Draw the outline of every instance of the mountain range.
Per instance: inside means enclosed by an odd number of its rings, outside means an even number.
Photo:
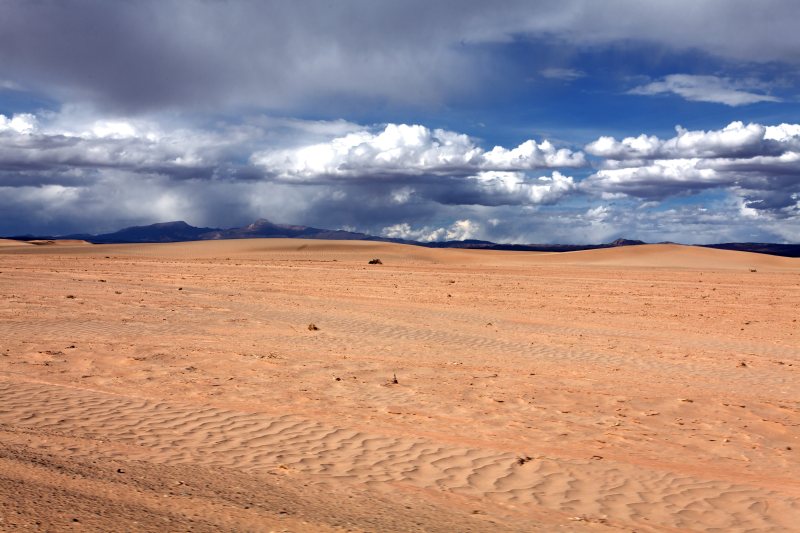
[[[618,239],[609,243],[586,245],[554,244],[500,244],[489,241],[473,240],[425,242],[382,237],[351,231],[326,229],[296,225],[275,224],[265,219],[260,219],[246,226],[226,229],[193,226],[183,221],[176,221],[129,227],[115,232],[102,234],[75,234],[58,236],[24,235],[6,237],[10,239],[29,241],[34,240],[78,239],[97,244],[148,243],[159,243],[212,240],[256,238],[285,238],[339,240],[360,240],[390,242],[436,248],[464,248],[497,250],[563,252],[646,244],[641,240]],[[800,244],[754,243],[720,243],[699,246],[722,249],[762,253],[790,257],[800,257]]]

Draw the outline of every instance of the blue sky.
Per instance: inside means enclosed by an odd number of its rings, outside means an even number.
[[[475,238],[521,243],[602,242],[625,236],[655,242],[800,241],[800,40],[793,21],[800,20],[800,5],[790,1],[626,1],[450,2],[351,2],[0,2],[0,234],[103,232],[130,225],[181,219],[202,226],[230,227],[261,219],[424,240]]]

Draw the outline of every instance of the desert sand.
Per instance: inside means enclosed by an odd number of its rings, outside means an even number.
[[[558,254],[432,249],[380,243],[285,240],[242,240],[144,245],[0,245],[0,530],[114,531],[797,531],[800,513],[800,260],[673,245],[651,245]]]
[[[23,241],[29,244],[40,246],[64,246],[87,245],[92,244],[84,240],[72,239],[62,239],[48,240],[35,239],[33,240]]]
[[[19,246],[41,245],[50,246],[67,246],[86,245],[90,245],[90,243],[84,240],[72,239],[39,240],[20,241],[18,240],[0,238],[0,247]]]
[[[0,238],[0,247],[26,246],[30,246],[30,243],[9,239],[4,239]]]

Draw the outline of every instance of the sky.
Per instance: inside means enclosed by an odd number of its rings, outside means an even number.
[[[177,220],[204,227],[238,227],[259,219],[425,241],[473,239],[521,243],[599,243],[621,238],[689,243],[742,242],[800,242],[800,2],[792,0],[651,0],[401,1],[156,1],[0,0],[0,235],[102,233],[130,226]]]

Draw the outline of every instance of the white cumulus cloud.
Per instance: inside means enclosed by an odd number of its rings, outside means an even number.
[[[381,233],[384,237],[425,242],[448,241],[457,241],[470,239],[474,239],[481,230],[480,224],[468,219],[458,220],[448,227],[433,228],[428,226],[418,228],[414,228],[408,223],[400,223],[383,228]]]
[[[482,197],[497,204],[522,204],[546,204],[555,202],[576,189],[576,184],[571,176],[565,176],[557,171],[553,172],[551,176],[542,176],[535,179],[529,179],[523,172],[491,171],[479,173],[470,178],[480,191]]]
[[[287,149],[261,151],[252,155],[251,162],[277,178],[289,181],[300,181],[339,178],[394,178],[400,176],[465,176],[482,171],[523,171],[543,168],[578,167],[585,165],[583,153],[556,147],[548,141],[537,142],[529,140],[512,149],[497,146],[489,151],[482,150],[469,136],[441,129],[430,129],[422,125],[389,124],[381,132],[359,131],[335,138],[327,142]]]
[[[721,130],[691,131],[678,127],[676,137],[665,139],[645,135],[625,138],[619,141],[612,137],[602,137],[586,146],[586,151],[595,156],[605,158],[600,164],[600,169],[580,184],[581,189],[604,196],[625,195],[649,199],[662,199],[670,196],[690,194],[704,189],[724,188],[741,197],[748,208],[772,211],[790,217],[798,208],[793,198],[800,192],[800,124],[783,124],[772,126],[751,123],[733,122]]]
[[[16,114],[10,117],[0,114],[0,133],[8,132],[15,134],[33,134],[38,128],[38,121],[34,115],[26,113]]]
[[[746,125],[741,121],[731,123],[721,130],[703,131],[691,131],[677,126],[675,137],[663,140],[655,136],[641,135],[637,137],[628,137],[618,141],[614,137],[604,136],[586,146],[586,151],[593,155],[613,160],[642,159],[661,159],[703,157],[737,157],[778,152],[784,148],[770,141],[786,143],[796,143],[800,138],[790,125],[769,128],[759,124],[750,123]]]

